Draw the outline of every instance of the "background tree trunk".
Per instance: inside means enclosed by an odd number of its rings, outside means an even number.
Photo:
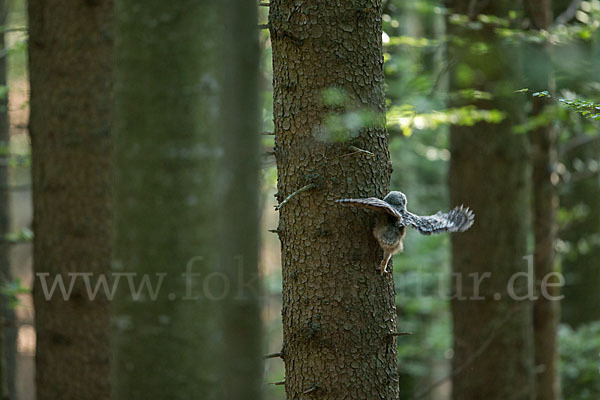
[[[385,129],[375,123],[354,132],[336,123],[326,124],[327,120],[348,112],[365,109],[375,113],[380,121],[384,113],[381,1],[350,0],[340,3],[299,3],[292,0],[275,0],[271,2],[269,21],[273,51],[275,148],[278,171],[278,202],[307,185],[311,188],[289,199],[280,210],[278,232],[281,240],[283,284],[283,355],[286,369],[285,388],[289,400],[315,396],[330,399],[397,399],[398,384],[395,336],[389,335],[396,331],[393,278],[391,273],[381,276],[377,270],[382,254],[372,234],[373,216],[363,211],[354,211],[335,204],[333,200],[343,197],[382,197],[388,190],[391,169]],[[325,105],[324,92],[332,87],[345,99]],[[351,149],[350,145],[374,153],[372,157]]]
[[[31,105],[30,128],[32,151],[32,177],[34,212],[34,269],[36,274],[49,272],[50,283],[58,275],[68,284],[71,273],[93,273],[95,278],[110,271],[110,150],[112,59],[112,25],[113,5],[111,0],[49,3],[41,0],[29,0],[29,65],[31,88]],[[109,325],[108,302],[101,296],[89,301],[82,279],[77,279],[70,300],[65,301],[58,291],[47,301],[40,287],[40,280],[37,276],[34,282],[35,321],[37,332],[36,378],[38,399],[109,399]]]
[[[220,27],[218,21],[219,2],[209,1],[118,0],[116,9],[115,152],[115,211],[114,272],[136,273],[136,288],[146,273],[155,290],[163,274],[162,283],[154,299],[146,286],[140,299],[134,300],[126,283],[121,281],[114,309],[113,374],[115,399],[216,399],[219,363],[216,350],[218,330],[217,309],[227,292],[226,279],[217,269],[216,215],[218,211],[215,190],[216,162],[221,152],[218,147]]]
[[[258,266],[259,238],[259,194],[260,138],[258,124],[258,53],[257,8],[255,2],[243,0],[220,0],[223,5],[222,18],[224,27],[223,33],[223,65],[221,79],[223,93],[221,103],[221,117],[222,129],[219,130],[223,152],[219,169],[218,189],[220,202],[220,248],[221,264],[233,287],[232,293],[223,300],[222,325],[224,347],[220,356],[225,400],[256,400],[261,398],[264,385],[262,353],[261,287]]]
[[[472,88],[493,93],[493,100],[475,102],[479,108],[498,109],[506,113],[506,118],[499,124],[478,123],[472,127],[452,126],[450,137],[451,159],[449,176],[452,205],[467,203],[476,213],[475,224],[467,233],[452,236],[454,298],[451,303],[453,321],[454,355],[452,360],[453,399],[532,399],[534,395],[532,325],[531,303],[527,300],[516,301],[507,292],[509,280],[515,273],[527,271],[526,254],[529,167],[526,137],[512,133],[513,127],[523,115],[523,104],[513,92],[519,86],[515,67],[518,63],[518,49],[503,47],[500,40],[488,26],[479,31],[471,31],[450,23],[449,31],[466,42],[462,45],[450,45],[449,54],[451,60],[464,60],[452,69],[450,91]],[[511,2],[487,2],[484,9],[469,7],[479,2],[461,1],[449,1],[451,12],[470,15],[474,19],[478,13],[502,16]],[[480,284],[479,294],[484,300],[472,299],[476,295],[473,277],[481,277],[487,272],[492,274]],[[525,294],[527,286],[522,278],[515,283],[515,293],[520,296]],[[477,54],[469,53],[475,42],[485,43],[484,51]]]
[[[534,266],[538,299],[533,303],[533,314],[536,380],[537,393],[536,398],[542,400],[555,400],[559,398],[560,379],[557,375],[557,331],[559,319],[559,302],[548,298],[540,290],[540,285],[544,278],[555,271],[555,247],[557,235],[557,224],[558,194],[556,188],[558,182],[557,167],[557,133],[552,125],[543,125],[531,132],[532,156],[533,163],[532,176],[533,206],[533,229],[535,242],[534,259]],[[528,55],[538,55],[529,59],[528,63],[533,69],[528,79],[534,89],[545,90],[554,88],[548,46],[534,46],[528,49]],[[525,3],[533,29],[548,29],[553,21],[551,0],[529,0]],[[542,113],[548,103],[545,98],[533,99],[532,117]],[[559,296],[559,287],[545,287],[546,293],[555,297]],[[549,283],[557,283],[553,278]]]
[[[552,175],[556,176],[556,135],[552,127],[544,126],[535,130],[532,135],[533,155],[533,182],[534,208],[533,217],[535,242],[534,263],[538,298],[533,306],[534,328],[535,360],[537,383],[537,398],[547,400],[559,399],[559,379],[557,375],[557,331],[559,319],[559,301],[549,299],[540,292],[539,286],[545,277],[555,271],[555,246],[557,231],[556,215],[558,204],[558,197],[555,185],[552,181]],[[553,297],[559,297],[559,288],[547,286],[544,290]],[[534,114],[542,111],[543,107],[536,101],[534,105]],[[557,284],[555,278],[546,282],[552,284]]]
[[[561,303],[562,312],[561,320],[575,328],[584,324],[600,320],[600,292],[597,287],[600,277],[600,268],[598,264],[600,257],[600,246],[597,241],[598,229],[600,225],[600,174],[596,171],[578,171],[577,165],[590,165],[594,163],[600,163],[600,140],[595,139],[584,145],[571,150],[564,155],[564,161],[569,171],[573,171],[571,181],[560,197],[561,206],[574,216],[560,232],[560,238],[570,244],[570,250],[563,256],[562,265],[565,277],[565,285],[563,289],[564,299]]]
[[[0,294],[1,311],[0,316],[0,397],[16,399],[16,339],[17,333],[15,311],[4,294]],[[3,149],[2,160],[0,167],[0,237],[4,239],[9,232],[10,224],[9,191],[8,186],[10,147],[8,104],[7,71],[6,55],[0,58],[0,87],[3,93],[0,97],[0,145]],[[0,239],[0,287],[4,287],[13,280],[10,268],[10,261],[9,257],[10,247],[6,240]],[[7,11],[5,1],[0,0],[0,26],[6,27],[7,19]],[[5,49],[5,34],[3,30],[0,34],[0,49]]]

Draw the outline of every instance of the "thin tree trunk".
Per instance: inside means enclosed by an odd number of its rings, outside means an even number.
[[[262,357],[263,353],[262,322],[260,314],[261,302],[261,288],[258,267],[259,237],[259,192],[260,138],[258,124],[258,65],[259,57],[257,8],[255,2],[243,0],[221,0],[223,4],[223,56],[222,82],[221,113],[222,128],[220,134],[223,153],[219,170],[218,188],[220,203],[220,253],[223,270],[233,284],[233,292],[224,299],[222,314],[223,350],[220,356],[225,400],[257,400],[261,398],[264,385]]]
[[[451,302],[453,322],[454,354],[452,361],[453,399],[533,399],[534,393],[532,326],[532,311],[530,300],[517,300],[515,296],[524,296],[527,286],[524,276],[514,282],[514,296],[509,292],[511,277],[520,272],[527,272],[527,262],[523,258],[527,253],[529,158],[525,136],[513,134],[512,127],[522,119],[522,104],[512,88],[517,78],[518,50],[503,46],[493,30],[485,27],[480,31],[472,31],[450,24],[449,31],[465,41],[462,45],[452,44],[448,55],[458,63],[451,73],[451,92],[466,88],[473,88],[493,93],[493,100],[475,102],[479,108],[498,109],[506,113],[506,118],[499,124],[479,123],[471,127],[452,126],[450,137],[451,158],[449,176],[452,204],[469,204],[477,215],[475,225],[466,233],[452,236],[454,298]],[[474,19],[478,13],[502,16],[510,2],[487,2],[484,9],[472,8],[480,3],[462,0],[450,2],[451,12],[469,15]],[[470,53],[472,48],[486,49],[477,54]],[[475,279],[481,279],[479,289],[475,289]],[[486,47],[470,46],[477,42],[484,43]]]
[[[556,173],[557,165],[556,132],[552,125],[544,125],[535,129],[530,136],[533,160],[532,179],[533,203],[533,228],[535,242],[534,263],[538,298],[533,305],[533,313],[537,400],[557,400],[559,396],[559,378],[557,374],[557,330],[559,318],[559,302],[547,296],[559,297],[559,288],[554,286],[555,280],[546,280],[555,270],[555,246],[557,235],[557,219],[558,197],[556,186],[558,178]],[[553,85],[550,67],[551,62],[548,52],[548,46],[536,46],[532,51],[541,56],[536,61],[531,61],[535,70],[532,83],[536,87],[551,89]],[[547,29],[553,22],[551,0],[527,0],[526,5],[533,29]],[[538,115],[544,111],[547,103],[544,99],[533,99],[532,116]],[[541,291],[540,286],[543,282],[550,283]]]
[[[46,278],[49,286],[58,275],[68,285],[74,273],[92,273],[94,279],[110,270],[110,154],[112,55],[112,1],[47,2],[40,0],[29,0],[29,66],[31,86],[31,105],[30,128],[32,151],[32,174],[34,217],[34,303],[36,311],[35,323],[37,331],[36,382],[38,399],[109,399],[109,325],[108,302],[99,295],[93,302],[89,299],[82,279],[77,279],[69,300],[65,301],[58,290],[47,300],[39,283]]]
[[[539,298],[535,301],[533,310],[534,324],[535,361],[537,377],[537,398],[541,400],[556,400],[559,396],[559,378],[557,374],[557,332],[559,317],[559,302],[547,296],[559,297],[559,287],[554,286],[555,280],[546,278],[555,271],[555,246],[557,231],[556,215],[558,204],[558,197],[555,185],[552,181],[556,175],[556,135],[552,127],[544,126],[535,130],[532,135],[533,155],[533,182],[534,208],[533,217],[535,244],[534,265],[537,286],[545,282],[551,284],[537,291]],[[534,115],[544,109],[537,101],[534,105]]]
[[[356,212],[336,205],[333,200],[343,197],[382,197],[388,190],[391,169],[385,128],[374,123],[354,132],[338,124],[326,124],[333,116],[362,109],[374,112],[381,120],[384,113],[381,2],[356,0],[341,2],[298,3],[292,0],[272,0],[269,19],[273,50],[275,149],[278,171],[278,200],[282,204],[278,229],[282,251],[283,297],[283,356],[286,370],[285,383],[287,398],[291,400],[314,396],[329,399],[395,399],[399,396],[395,337],[391,335],[396,329],[393,277],[391,273],[381,276],[377,270],[382,254],[372,234],[373,216],[363,211]],[[324,104],[324,91],[333,88],[346,99]],[[371,153],[359,152],[356,147]]]
[[[113,375],[115,399],[216,399],[219,361],[216,351],[218,332],[217,309],[227,294],[226,277],[216,269],[218,243],[213,239],[217,232],[216,220],[215,165],[222,152],[216,145],[218,140],[220,27],[218,23],[219,2],[211,1],[117,0],[115,99],[115,208],[114,273],[135,273],[136,288],[146,275],[156,292],[154,297],[147,287],[142,290],[143,297],[135,300],[125,282],[121,281],[114,305]]]
[[[5,398],[16,398],[16,323],[14,310],[8,303],[5,294],[0,294],[1,311],[0,316],[0,397]],[[6,57],[0,57],[0,88],[4,89],[0,98],[0,147],[5,148],[4,158],[8,160],[10,148],[8,105],[8,97]],[[0,237],[5,237],[10,228],[9,192],[7,188],[9,183],[8,174],[8,163],[3,163],[0,167]],[[10,248],[8,243],[0,241],[0,288],[12,281],[9,256]],[[0,0],[0,26],[5,28],[7,12],[5,0]],[[0,31],[0,49],[5,49],[5,33]]]

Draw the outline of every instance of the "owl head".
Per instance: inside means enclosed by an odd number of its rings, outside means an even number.
[[[402,192],[396,191],[391,191],[388,195],[387,194],[383,200],[388,203],[394,206],[405,210],[407,202],[406,196]]]

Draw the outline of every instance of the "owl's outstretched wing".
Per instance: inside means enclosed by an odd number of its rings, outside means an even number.
[[[463,232],[470,228],[474,222],[474,213],[468,208],[461,205],[446,213],[439,212],[434,215],[428,216],[418,216],[407,211],[403,217],[403,221],[405,224],[409,224],[421,233],[426,235],[445,232]]]
[[[380,199],[376,198],[363,198],[359,199],[340,199],[335,201],[344,205],[351,206],[368,209],[381,213],[386,213],[391,215],[395,217],[400,220],[402,219],[402,216],[398,210],[397,210],[388,203]]]

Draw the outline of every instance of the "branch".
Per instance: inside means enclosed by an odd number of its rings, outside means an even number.
[[[412,335],[412,332],[394,332],[389,334],[391,335],[389,336],[403,336]]]
[[[31,244],[33,240],[29,239],[12,239],[0,238],[0,244],[16,245],[19,244]]]
[[[270,29],[270,25],[268,24],[261,24],[257,26],[259,27],[257,28],[262,29]]]
[[[438,88],[443,76],[448,72],[450,68],[454,66],[457,62],[451,57],[445,62],[437,73],[434,80],[431,88],[429,94],[430,96],[433,95]]]
[[[582,0],[573,0],[570,4],[566,10],[557,17],[552,25],[553,27],[564,24],[570,21],[576,14],[581,4]]]
[[[285,385],[285,380],[284,380],[277,382],[272,382],[267,384],[274,385]]]
[[[319,388],[316,386],[312,386],[307,389],[308,390],[303,391],[303,394],[307,394],[315,391]]]
[[[359,148],[355,146],[349,146],[350,150],[355,150],[351,153],[343,155],[342,157],[345,157],[353,155],[358,153],[362,153],[367,155],[370,157],[375,156],[375,154],[369,151],[362,149]]]
[[[25,184],[21,185],[14,185],[0,186],[0,191],[26,191],[31,190],[31,185],[29,184]]]
[[[268,354],[263,357],[264,359],[277,358],[283,358],[282,354],[283,353],[280,352],[276,353]]]
[[[279,211],[283,206],[295,196],[305,191],[312,189],[316,187],[316,184],[312,183],[306,185],[292,193],[283,200],[279,205],[275,206],[275,210]]]
[[[0,29],[1,34],[2,33],[17,32],[27,32],[29,28],[25,27],[15,27],[13,28],[8,28]]]

